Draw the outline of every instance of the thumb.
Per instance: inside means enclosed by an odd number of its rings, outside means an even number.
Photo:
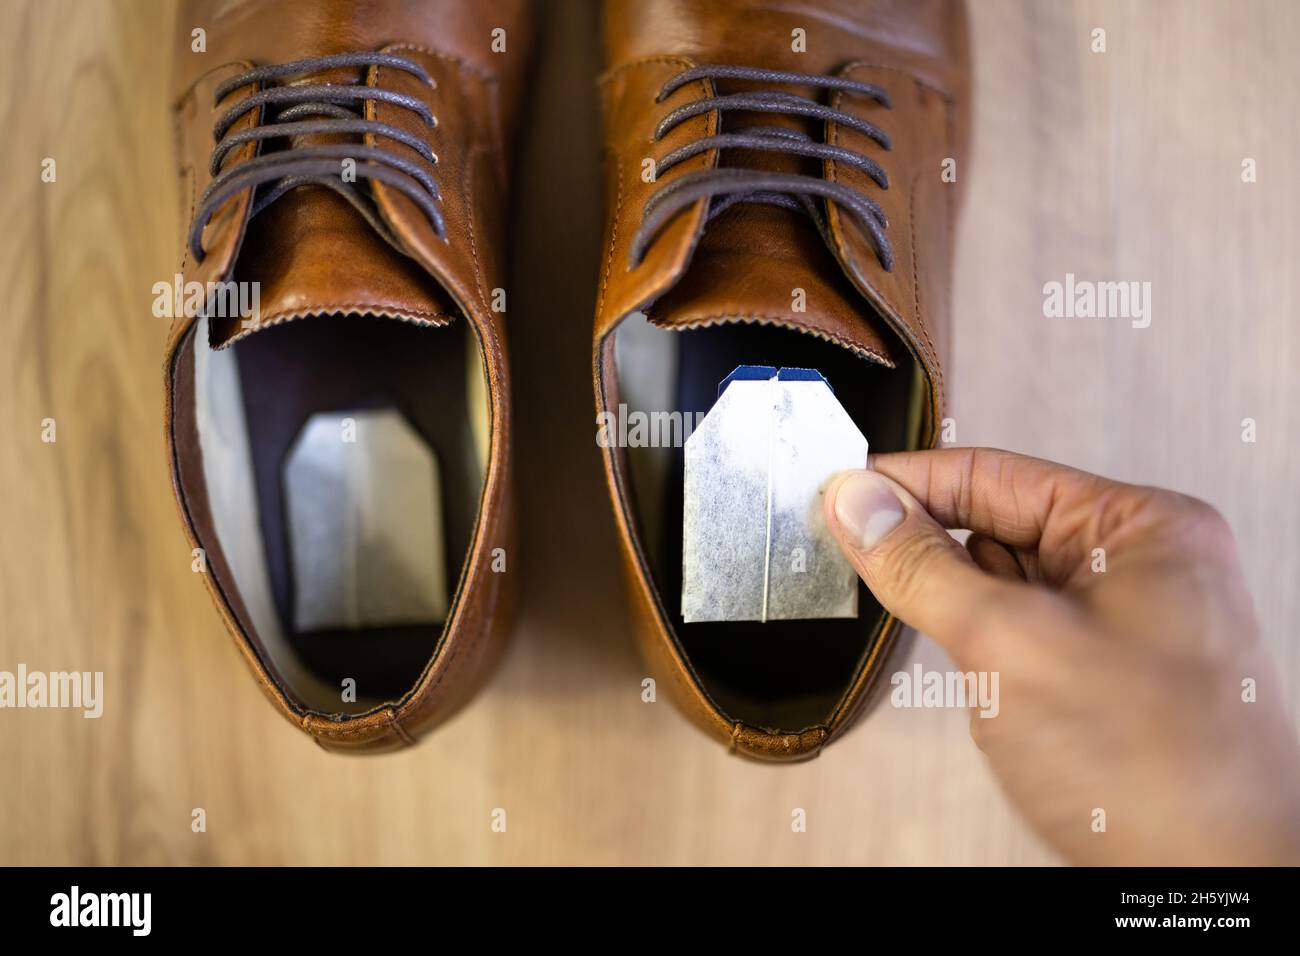
[[[955,646],[978,625],[987,624],[989,612],[1000,613],[1017,594],[1017,586],[982,572],[964,549],[925,510],[914,497],[894,481],[877,472],[864,470],[843,473],[832,480],[825,496],[826,521],[845,555],[882,605],[905,622],[930,636],[955,657],[960,651]]]

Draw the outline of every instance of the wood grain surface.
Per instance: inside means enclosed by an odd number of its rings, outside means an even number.
[[[782,768],[742,762],[696,732],[665,702],[643,704],[605,490],[594,442],[589,339],[599,248],[596,8],[589,0],[552,3],[518,185],[510,332],[517,394],[524,543],[510,573],[523,575],[524,611],[504,666],[473,704],[416,750],[369,760],[326,755],[271,710],[240,661],[193,572],[169,488],[160,415],[164,321],[151,317],[151,285],[174,274],[182,242],[168,99],[174,8],[156,0],[1,0],[0,256],[0,669],[103,670],[107,703],[99,721],[56,710],[0,710],[0,863],[360,864],[364,863],[1017,864],[1053,861],[1008,807],[969,737],[963,712],[880,709],[812,763]],[[1300,452],[1300,292],[1295,265],[1300,256],[1300,5],[1282,0],[1201,0],[1098,3],[979,1],[971,3],[976,67],[974,146],[960,235],[952,371],[957,443],[1007,446],[1130,480],[1168,485],[1215,502],[1235,527],[1263,627],[1293,705],[1300,702]],[[1141,330],[1121,321],[1044,319],[1042,285],[1066,277],[1152,283],[1152,325]],[[922,637],[909,652],[929,667],[944,666],[941,654]],[[508,832],[491,832],[493,808],[507,810]],[[1089,51],[1095,27],[1107,30],[1107,52]],[[807,833],[791,832],[792,809],[807,811]],[[1258,182],[1242,183],[1242,159],[1255,159]],[[40,181],[44,158],[57,160],[57,182]],[[1258,441],[1241,441],[1242,419],[1256,420]],[[190,831],[195,807],[207,811],[207,832]],[[44,418],[57,421],[57,442],[41,442]]]

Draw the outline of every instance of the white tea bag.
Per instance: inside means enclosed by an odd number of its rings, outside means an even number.
[[[395,408],[316,413],[308,420],[289,453],[284,472],[286,512],[294,585],[294,626],[300,632],[438,623],[446,617],[448,602],[441,507],[441,475],[435,452]]]
[[[682,615],[685,622],[852,618],[857,616],[858,577],[836,546],[825,523],[822,497],[829,480],[839,471],[865,467],[868,443],[821,375],[814,370],[742,365],[722,382],[717,402],[685,443]]]

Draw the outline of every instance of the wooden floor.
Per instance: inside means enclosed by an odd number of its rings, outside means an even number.
[[[694,731],[665,703],[643,704],[594,436],[588,365],[599,221],[593,4],[574,0],[554,4],[520,198],[523,235],[549,229],[550,242],[519,251],[510,299],[524,497],[523,616],[505,666],[469,709],[415,751],[373,760],[326,755],[275,714],[244,669],[194,573],[171,499],[160,420],[164,321],[150,317],[151,284],[174,274],[182,235],[166,97],[173,8],[154,0],[2,0],[7,27],[0,35],[0,288],[7,289],[0,343],[0,669],[104,670],[107,704],[100,721],[61,711],[0,710],[0,863],[738,863],[1025,864],[1052,860],[1010,811],[968,737],[964,713],[882,709],[810,764],[778,768],[739,761]],[[958,442],[1014,447],[1131,480],[1169,485],[1215,502],[1235,526],[1259,613],[1294,704],[1300,703],[1300,383],[1300,122],[1300,4],[1278,0],[1152,0],[1109,4],[980,0],[972,5],[976,61],[975,136],[958,262],[954,406]],[[1044,319],[1042,285],[1072,273],[1081,279],[1150,281],[1153,323]],[[560,144],[546,123],[568,115],[581,132]],[[933,667],[942,656],[921,638],[911,654]],[[1090,52],[1091,30],[1106,29],[1107,53]],[[507,809],[508,832],[491,831],[493,808]],[[43,158],[57,160],[57,182],[40,181]],[[807,833],[791,832],[792,809],[807,811]],[[44,418],[57,420],[57,443],[40,441]],[[207,833],[191,832],[191,811],[206,810]],[[1256,421],[1257,442],[1241,441],[1242,419]],[[1241,182],[1244,158],[1255,160],[1258,182]]]

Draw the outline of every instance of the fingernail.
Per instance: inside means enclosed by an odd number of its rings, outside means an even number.
[[[853,473],[841,483],[836,493],[834,505],[835,515],[850,541],[863,551],[873,548],[902,522],[905,513],[902,504],[884,479],[872,472],[861,471]]]

